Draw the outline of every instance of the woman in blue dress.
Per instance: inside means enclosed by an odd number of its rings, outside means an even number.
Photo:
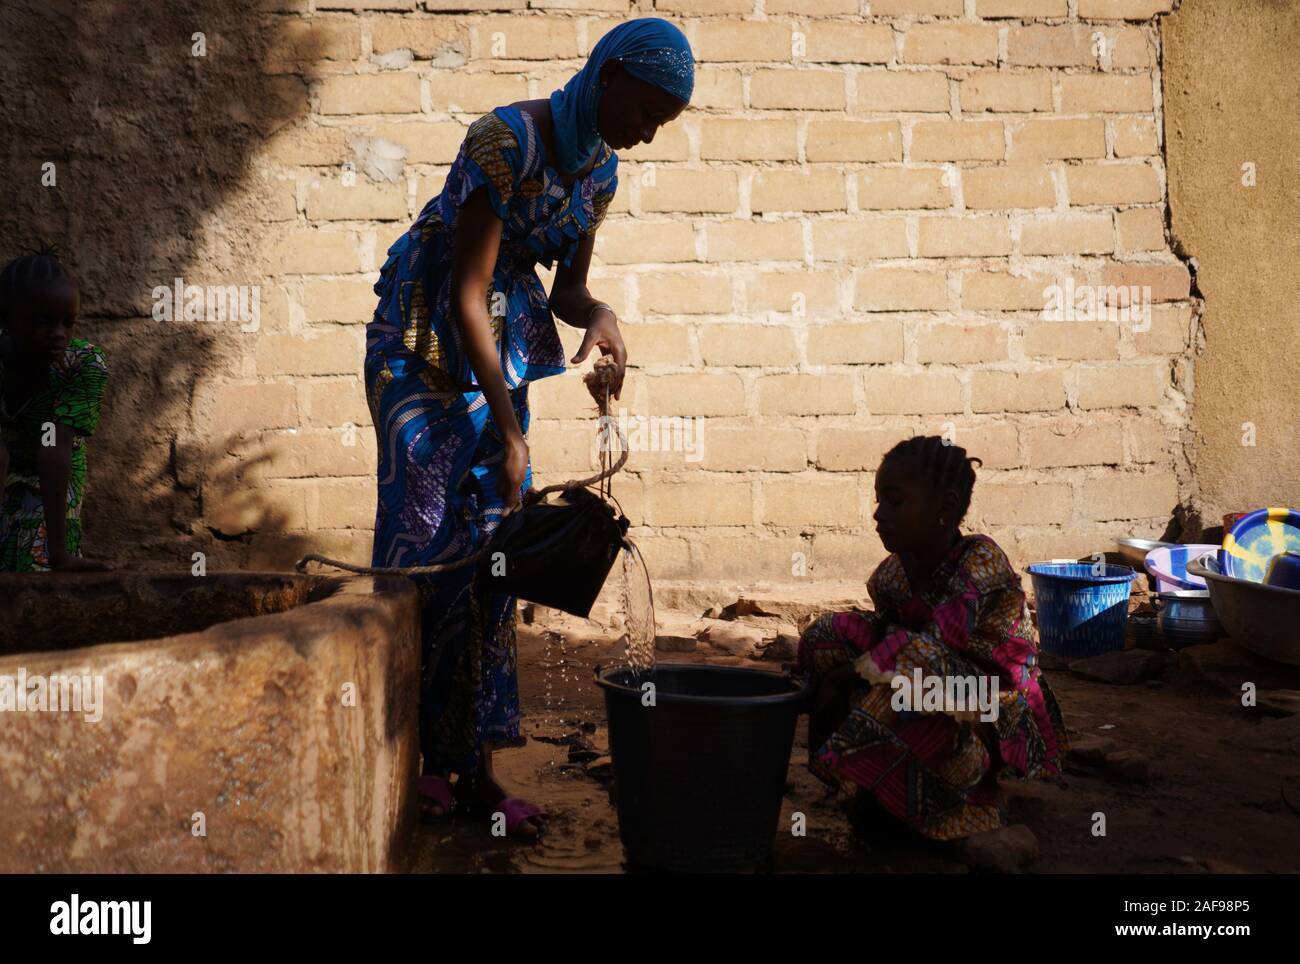
[[[596,233],[616,190],[617,151],[648,141],[685,109],[693,89],[694,61],[687,40],[678,28],[656,17],[623,22],[600,39],[582,70],[547,98],[497,108],[472,123],[442,190],[390,249],[375,290],[380,302],[367,329],[366,386],[380,451],[373,565],[403,567],[454,562],[479,549],[532,483],[527,443],[529,382],[566,370],[553,315],[586,332],[573,364],[597,348],[618,365],[613,396],[619,397],[627,355],[613,310],[593,298],[585,285]],[[491,750],[521,742],[515,649],[515,598],[475,591],[472,565],[416,578],[422,601],[421,749],[423,761],[419,790],[426,817],[450,813],[454,801],[476,812],[505,814],[507,832],[534,839],[542,829],[543,811],[506,793],[492,774]],[[560,263],[548,298],[534,266]]]

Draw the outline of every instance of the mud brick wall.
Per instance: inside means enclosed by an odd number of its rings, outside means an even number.
[[[1183,0],[1174,14],[1161,20],[1166,101],[1165,122],[1173,234],[1196,261],[1197,292],[1204,301],[1204,345],[1198,354],[1192,412],[1193,440],[1188,450],[1195,467],[1195,495],[1189,509],[1190,521],[1213,527],[1225,513],[1266,505],[1300,506],[1300,392],[1296,392],[1294,354],[1262,347],[1294,344],[1300,329],[1300,288],[1294,268],[1300,259],[1300,128],[1271,120],[1300,99],[1300,75],[1294,67],[1300,47],[1300,5]],[[1240,64],[1238,70],[1218,70],[1220,64]]]
[[[619,195],[600,231],[590,289],[620,314],[633,366],[622,402],[626,418],[688,419],[703,451],[637,451],[614,484],[656,577],[730,581],[863,578],[883,552],[871,529],[873,471],[886,448],[910,434],[947,434],[984,460],[968,525],[996,536],[1017,563],[1108,549],[1119,534],[1162,535],[1195,486],[1183,453],[1199,308],[1188,269],[1167,240],[1159,20],[1173,0],[277,0],[167,5],[143,31],[141,6],[106,3],[65,56],[92,67],[122,60],[142,70],[101,91],[84,78],[43,94],[73,97],[78,133],[42,134],[39,111],[11,85],[38,82],[36,62],[7,83],[8,104],[28,121],[27,140],[9,147],[9,169],[32,179],[46,154],[66,165],[58,195],[17,196],[1,224],[7,249],[40,217],[75,236],[87,283],[87,330],[107,347],[115,376],[103,437],[92,446],[89,542],[150,564],[187,565],[190,551],[215,553],[218,564],[283,567],[308,548],[369,560],[375,445],[360,375],[373,283],[387,247],[439,187],[469,123],[493,106],[547,94],[573,73],[603,33],[628,16],[660,14],[682,25],[699,59],[694,103],[678,122],[621,158]],[[539,485],[587,473],[595,464],[593,409],[576,372],[537,383],[530,441]],[[259,328],[152,320],[149,291],[178,277],[190,283],[260,285]],[[1149,287],[1153,303],[1148,331],[1109,320],[1044,321],[1044,287],[1070,284]],[[140,113],[173,135],[163,161],[121,132]],[[115,192],[89,184],[116,163]],[[35,20],[12,22],[19,38],[40,32]],[[192,56],[193,32],[205,32],[206,57]],[[571,349],[580,333],[560,325]]]

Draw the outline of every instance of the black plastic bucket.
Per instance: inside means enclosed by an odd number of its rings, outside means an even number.
[[[631,864],[678,872],[731,872],[760,870],[771,856],[786,781],[796,722],[807,687],[783,675],[742,668],[662,664],[638,680],[628,668],[612,668],[599,673],[596,681],[604,691],[609,728],[620,835]],[[654,685],[654,705],[645,705],[644,683]]]

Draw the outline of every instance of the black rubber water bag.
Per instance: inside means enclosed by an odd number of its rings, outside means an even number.
[[[505,517],[492,538],[475,575],[484,590],[503,593],[586,618],[590,612],[620,551],[625,547],[629,520],[612,504],[586,488],[576,487],[546,494],[530,501],[526,498],[523,507]]]

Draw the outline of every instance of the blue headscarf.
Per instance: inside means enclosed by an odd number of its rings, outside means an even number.
[[[647,17],[630,20],[608,31],[597,43],[584,67],[561,88],[551,93],[550,102],[558,161],[565,173],[581,170],[602,142],[597,127],[598,108],[603,89],[600,84],[600,70],[608,60],[617,59],[632,76],[657,86],[685,102],[689,102],[693,90],[694,59],[687,39],[678,27],[663,19]]]

